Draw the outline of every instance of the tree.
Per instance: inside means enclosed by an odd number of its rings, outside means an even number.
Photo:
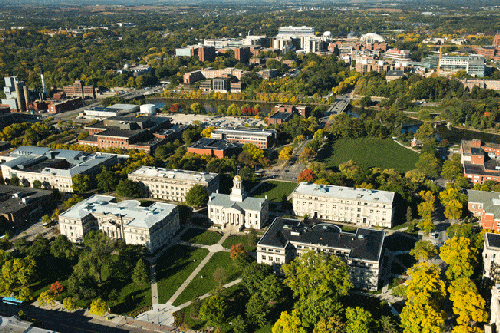
[[[488,314],[485,310],[485,306],[486,302],[478,292],[476,285],[468,278],[461,278],[452,282],[448,289],[450,295],[450,299],[453,303],[453,310],[456,315],[458,315],[457,322],[460,325],[469,326],[473,323],[487,322]]]
[[[359,307],[353,308],[349,306],[346,310],[346,316],[347,320],[346,333],[370,333],[370,326],[372,322],[372,317],[371,313],[363,308]]]
[[[422,221],[419,221],[419,228],[427,233],[431,231],[435,228],[434,224],[432,222],[432,215],[435,210],[435,198],[434,194],[430,191],[424,192],[426,191],[422,191],[418,194],[425,200],[418,205],[418,212],[422,217]]]
[[[191,206],[200,207],[207,205],[208,201],[208,195],[207,191],[205,187],[197,184],[197,185],[192,186],[188,191],[186,195],[186,203]]]
[[[209,138],[211,137],[211,133],[217,128],[214,126],[210,126],[208,127],[203,130],[202,129],[201,136],[204,137]]]
[[[233,261],[235,261],[239,255],[246,253],[245,248],[244,250],[243,244],[239,243],[241,244],[233,244],[231,248],[230,256]]]
[[[419,155],[419,158],[415,165],[415,167],[426,175],[430,177],[436,178],[439,176],[440,166],[439,160],[431,153],[424,153],[424,152]]]
[[[21,185],[20,184],[20,179],[16,176],[12,175],[14,176],[11,176],[10,181],[10,185],[17,186]]]
[[[96,298],[91,304],[89,312],[92,314],[99,316],[101,316],[105,315],[108,311],[108,307],[106,302],[100,298]]]
[[[405,333],[421,332],[436,333],[441,333],[444,325],[444,320],[447,314],[439,308],[441,302],[446,294],[445,284],[440,278],[441,271],[437,265],[425,261],[417,264],[408,271],[410,278],[406,283],[407,284],[406,295],[408,299],[401,313],[401,322]]]
[[[88,175],[81,174],[77,174],[72,177],[73,187],[73,191],[76,193],[81,194],[91,190],[93,186],[90,176]]]
[[[274,325],[272,329],[272,333],[306,333],[306,331],[301,325],[301,321],[297,310],[292,310],[292,314],[288,314],[287,310],[281,313],[280,317]]]
[[[111,261],[111,254],[115,249],[114,242],[107,236],[102,231],[98,230],[99,231],[91,231],[84,236],[84,243],[86,247],[90,248],[90,251],[86,251],[82,253],[79,258],[79,262],[74,267],[74,271],[73,275],[81,280],[84,280],[89,277],[98,283],[102,283],[102,275],[101,275],[103,267],[108,266]]]
[[[463,175],[463,168],[460,161],[460,155],[458,154],[454,154],[451,159],[447,159],[443,164],[442,168],[441,175],[443,178],[452,180],[457,178],[458,177]]]
[[[280,150],[279,156],[279,160],[283,161],[287,161],[291,158],[293,150],[293,146],[286,146]]]
[[[346,263],[334,256],[309,251],[304,253],[289,264],[285,264],[282,268],[286,278],[284,282],[293,292],[294,297],[298,297],[299,301],[295,303],[297,309],[301,315],[304,327],[311,327],[318,322],[320,317],[328,317],[339,312],[341,306],[339,302],[340,297],[347,295],[352,286],[349,276],[349,271]]]
[[[297,184],[299,184],[301,182],[306,182],[310,183],[314,181],[315,177],[314,173],[312,169],[304,169],[299,175],[297,178]]]
[[[241,315],[240,314],[231,321],[231,325],[234,333],[246,333],[247,331],[247,326],[245,322],[245,321]]]
[[[101,173],[97,174],[96,177],[97,182],[97,186],[101,191],[106,192],[110,192],[115,190],[119,182],[118,176],[113,172],[106,169],[106,167],[103,167]]]
[[[210,325],[216,327],[223,325],[226,321],[227,305],[225,301],[222,297],[218,295],[214,295],[206,299],[201,306],[199,314],[201,319],[205,321]]]
[[[50,253],[56,258],[61,258],[72,259],[76,257],[78,253],[78,250],[75,244],[68,240],[65,235],[60,235],[51,242],[50,247]]]
[[[422,261],[427,260],[437,255],[437,251],[435,246],[429,241],[423,241],[421,240],[416,243],[414,248],[410,251],[410,255],[411,255],[418,261]]]
[[[379,325],[383,333],[398,333],[399,331],[399,325],[394,322],[389,316],[382,316],[380,320],[379,321]]]
[[[50,289],[54,294],[55,295],[59,295],[63,290],[64,289],[62,284],[58,281],[54,282],[56,283],[51,284]]]
[[[463,213],[463,206],[467,201],[467,196],[459,191],[457,188],[449,187],[443,191],[439,193],[439,197],[441,201],[445,208],[445,214],[446,218],[453,219],[455,220],[460,218]]]
[[[473,274],[475,266],[477,265],[477,249],[472,246],[470,239],[462,237],[454,237],[447,240],[440,250],[440,258],[449,265],[446,274],[447,278],[451,280],[456,280],[463,277],[469,277]]]
[[[35,276],[35,268],[36,264],[34,260],[29,256],[25,258],[17,258],[5,261],[4,262],[1,268],[0,285],[0,295],[9,295],[13,293],[19,299],[23,301],[31,300],[31,291],[27,286],[31,284]]]
[[[335,316],[329,317],[328,318],[322,317],[318,323],[316,325],[313,331],[313,333],[342,333],[346,332],[346,326],[344,322],[343,324],[341,317],[336,315]]]
[[[149,270],[145,263],[143,259],[141,257],[137,263],[133,271],[132,276],[132,280],[135,284],[142,285],[140,286],[150,283]]]
[[[340,164],[339,167],[340,172],[347,178],[349,179],[353,179],[359,175],[361,171],[361,167],[355,162],[352,159],[348,161]]]
[[[214,272],[213,275],[214,281],[216,281],[218,283],[219,287],[222,286],[222,285],[227,278],[227,274],[226,270],[222,267],[218,267]]]
[[[41,188],[42,184],[39,180],[34,180],[33,183],[33,188]]]
[[[419,140],[424,140],[429,138],[434,135],[434,128],[433,128],[431,123],[429,122],[424,122],[418,129],[415,134],[415,138]]]
[[[49,290],[45,290],[47,291],[42,292],[37,299],[38,302],[40,306],[54,305],[56,300],[56,295],[53,291]]]
[[[116,193],[118,196],[132,198],[137,198],[141,197],[142,193],[142,190],[139,184],[128,179],[125,179],[120,181],[116,188]]]
[[[65,309],[71,311],[76,309],[76,298],[74,297],[67,297],[63,299],[63,305]]]

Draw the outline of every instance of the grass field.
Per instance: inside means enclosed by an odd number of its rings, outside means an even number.
[[[235,235],[227,238],[222,244],[223,248],[231,249],[232,245],[237,244],[242,244],[244,247],[245,251],[252,251],[256,249],[256,247],[248,245],[248,238],[247,236],[239,235]]]
[[[365,168],[376,167],[394,169],[400,172],[404,172],[415,169],[415,164],[418,159],[418,154],[399,145],[390,139],[368,138],[360,138],[356,139],[341,139],[333,143],[325,145],[318,153],[317,157],[319,161],[326,163],[328,168],[336,167],[340,164],[352,160]]]
[[[269,200],[275,202],[281,202],[283,195],[287,196],[292,193],[297,185],[295,182],[285,182],[273,181],[265,182],[251,194],[254,197],[264,198],[266,194]]]
[[[230,252],[216,252],[203,268],[187,287],[179,296],[174,303],[175,306],[188,302],[195,298],[210,292],[217,287],[217,282],[213,279],[213,274],[216,269],[220,267],[224,268],[226,272],[226,278],[223,284],[225,284],[238,278],[241,272],[233,263],[230,257]]]
[[[206,256],[210,252],[206,249],[203,249],[180,245],[175,245],[162,255],[158,260],[156,264],[156,275],[158,283],[158,291],[159,303],[166,303],[175,292],[189,276]]]
[[[211,231],[195,228],[189,228],[180,238],[184,241],[191,243],[207,245],[212,245],[217,243],[222,237],[219,233]]]

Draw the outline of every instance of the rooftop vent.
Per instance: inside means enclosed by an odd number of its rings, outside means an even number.
[[[358,235],[358,239],[364,239],[364,235],[360,235],[362,234]]]

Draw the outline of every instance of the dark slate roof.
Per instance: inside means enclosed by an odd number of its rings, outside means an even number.
[[[472,147],[471,148],[471,155],[484,155],[484,152],[482,148]]]
[[[190,146],[190,148],[201,149],[212,149],[221,150],[235,148],[239,146],[235,145],[237,144],[231,143],[223,139],[202,138]]]
[[[26,207],[26,204],[22,204],[22,198],[26,198],[27,204],[33,201],[46,200],[52,193],[51,191],[47,190],[32,188],[27,188],[16,186],[0,185],[0,214],[9,214],[14,213]],[[17,198],[12,197],[18,192]]]
[[[465,174],[476,175],[492,175],[497,176],[500,174],[500,170],[496,171],[493,171],[494,167],[494,166],[489,165],[492,163],[487,163],[491,161],[488,161],[488,162],[484,164],[492,170],[492,171],[485,170],[485,167],[482,165],[472,164],[469,162],[464,162],[464,172]]]
[[[328,223],[317,224],[310,228],[305,227],[301,221],[297,220],[277,218],[268,229],[262,238],[260,239],[259,244],[284,248],[290,242],[308,244],[315,244],[322,245],[334,248],[341,248],[349,250],[349,258],[373,261],[379,261],[381,254],[385,236],[385,232],[373,229],[358,228],[355,234],[342,231],[338,226]]]
[[[386,72],[386,76],[396,76],[400,77],[404,76],[404,71],[400,70],[389,70]]]
[[[500,236],[499,234],[487,233],[485,235],[487,239],[488,246],[491,248],[491,247],[498,248],[500,249]]]

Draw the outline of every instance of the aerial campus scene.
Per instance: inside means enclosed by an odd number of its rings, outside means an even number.
[[[0,332],[79,332],[390,333],[500,333],[500,5],[497,1],[385,0],[259,2],[191,0],[184,1],[112,0],[57,1],[4,0],[0,6]]]

